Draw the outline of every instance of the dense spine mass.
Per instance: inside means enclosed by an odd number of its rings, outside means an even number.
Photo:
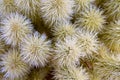
[[[0,80],[120,80],[120,22],[120,0],[0,0]]]
[[[46,36],[47,35],[43,34],[42,35],[37,32],[36,31],[33,35],[29,35],[24,39],[22,40],[21,47],[21,55],[23,59],[25,62],[30,64],[30,66],[35,66],[36,67],[43,66],[44,67],[48,61],[48,60],[50,56],[50,45],[51,41],[48,40],[47,42]]]
[[[11,46],[15,46],[19,44],[20,44],[21,40],[28,34],[31,34],[33,29],[32,25],[30,20],[25,17],[24,16],[17,13],[13,13],[13,14],[8,15],[6,18],[1,21],[1,25],[0,30],[2,39],[5,40],[6,44],[13,45]]]
[[[44,21],[46,22],[44,23],[51,25],[49,26],[54,26],[65,23],[69,22],[73,13],[73,10],[72,9],[74,5],[74,1],[72,0],[64,0],[66,1],[62,0],[43,0],[41,3],[41,8],[40,6],[41,14],[42,16]]]

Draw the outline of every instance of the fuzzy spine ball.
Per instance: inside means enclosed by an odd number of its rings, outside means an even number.
[[[74,9],[75,13],[75,17],[77,18],[79,13],[87,7],[93,2],[95,1],[93,0],[75,0],[75,5]]]
[[[0,0],[0,13],[1,11],[2,15],[4,15],[4,16],[9,14],[13,12],[16,12],[17,10],[17,8],[14,2],[14,0]]]
[[[76,32],[76,36],[78,39],[78,43],[81,47],[82,52],[83,52],[87,55],[92,55],[93,53],[97,53],[97,51],[99,46],[99,42],[97,36],[97,34],[92,32],[88,32],[84,30],[80,29]]]
[[[55,38],[55,40],[60,40],[61,39],[62,40],[68,36],[73,36],[75,34],[76,30],[76,29],[75,25],[68,23],[64,24],[62,24],[58,26],[56,26],[52,29],[53,35]]]
[[[77,68],[73,66],[71,67],[69,67],[65,68],[67,67],[57,68],[54,70],[54,79],[57,80],[89,80],[89,76],[85,69],[81,68],[83,67]]]
[[[64,0],[66,1],[62,0],[43,0],[41,3],[41,8],[40,6],[41,14],[45,23],[50,25],[51,26],[55,26],[60,24],[67,23],[69,20],[70,22],[71,17],[73,13],[73,10],[72,9],[74,5],[74,1],[72,0]]]
[[[48,61],[49,57],[50,57],[50,53],[51,41],[49,40],[47,40],[47,38],[45,34],[42,34],[42,35],[37,32],[36,31],[33,35],[29,35],[22,40],[21,47],[21,55],[23,60],[31,66],[39,67],[40,65],[41,67],[45,66]]]
[[[77,19],[75,23],[80,27],[88,31],[93,31],[98,32],[96,31],[101,31],[102,27],[103,29],[103,25],[105,22],[104,18],[105,20],[105,18],[102,14],[104,13],[95,7],[96,6],[91,5],[88,7],[80,13],[78,18]]]
[[[40,1],[42,0],[14,0],[15,4],[18,8],[18,9],[20,12],[21,13],[28,17],[35,23],[41,20],[39,12],[40,8]]]
[[[55,55],[53,60],[53,64],[55,64],[55,66],[62,66],[60,67],[65,66],[71,66],[76,64],[77,63],[78,63],[80,57],[86,56],[81,52],[81,46],[77,44],[77,39],[73,37],[67,37],[63,40],[58,40],[55,44],[54,49]]]
[[[10,49],[10,50],[3,55],[2,55],[0,63],[1,67],[1,72],[5,73],[4,76],[5,78],[9,78],[11,80],[22,78],[26,75],[28,74],[30,68],[29,67],[24,61],[23,62],[20,55],[20,51],[15,49]]]
[[[6,17],[6,18],[1,21],[1,25],[2,25],[0,28],[1,36],[3,40],[4,40],[6,44],[13,46],[14,46],[18,45],[21,41],[21,39],[23,39],[27,34],[31,34],[33,29],[32,25],[30,20],[25,17],[24,16],[17,13],[11,13],[11,14]]]

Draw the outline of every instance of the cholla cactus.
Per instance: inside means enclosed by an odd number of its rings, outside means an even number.
[[[98,51],[98,54],[97,55],[92,55],[93,56],[87,57],[87,58],[81,60],[82,64],[81,65],[84,65],[89,73],[90,74],[90,80],[102,80],[101,77],[99,76],[100,74],[97,74],[97,72],[95,68],[95,64],[98,62],[97,58],[99,58],[101,54],[106,54],[109,51],[106,46],[102,43],[99,46],[98,50],[97,51]],[[99,54],[100,54],[100,55]],[[82,61],[83,61],[83,62]],[[102,73],[101,74],[102,74]]]
[[[100,31],[103,27],[103,25],[105,22],[104,18],[105,18],[102,14],[104,13],[98,9],[94,6],[92,5],[90,5],[90,6],[86,8],[86,9],[81,12],[75,23],[80,27],[88,31],[96,31],[96,32]]]
[[[18,14],[19,13],[13,13],[11,14],[1,21],[1,25],[2,25],[0,28],[1,36],[4,41],[5,39],[5,43],[9,45],[15,46],[19,44],[21,42],[21,38],[22,40],[27,34],[31,34],[32,32],[32,30],[33,28],[31,23],[30,20],[23,16]]]
[[[36,23],[38,20],[39,22],[41,18],[40,17],[40,13],[39,15],[40,9],[40,1],[42,0],[14,0],[15,4],[18,8],[19,11],[23,14],[31,19],[32,19],[32,21]]]
[[[106,2],[105,2],[103,7],[104,9],[104,11],[107,17],[108,17],[108,21],[113,21],[120,18],[120,12],[119,14],[120,10],[120,4],[119,6],[120,2],[119,0],[106,0]]]
[[[119,65],[120,67],[120,57],[119,59],[120,55],[120,54],[114,55],[107,54],[110,52],[106,53],[101,53],[98,58],[97,57],[98,62],[96,62],[94,66],[96,73],[100,79],[101,80],[119,80],[120,78],[119,73],[120,75],[119,69],[120,71]]]
[[[75,6],[76,12],[79,12],[89,6],[89,3],[90,5],[93,1],[94,3],[94,0],[75,0],[75,4],[76,8]]]
[[[41,67],[45,66],[48,61],[49,57],[50,57],[50,53],[51,41],[50,41],[46,39],[46,35],[44,34],[41,35],[37,32],[36,31],[33,35],[29,35],[24,39],[22,40],[21,47],[21,54],[22,58],[25,62],[31,64],[29,65],[37,67],[41,66]]]
[[[70,66],[74,65],[76,65],[74,64],[78,62],[80,57],[84,57],[85,55],[85,54],[81,52],[81,46],[77,44],[77,39],[73,37],[68,37],[63,40],[59,40],[58,42],[56,42],[54,49],[55,55],[53,61],[56,66],[62,66],[60,67],[65,66]]]
[[[106,27],[103,31],[104,32],[100,33],[100,38],[103,43],[104,41],[104,43],[111,51],[116,52],[120,52],[120,33],[119,35],[120,31],[120,20],[113,22]]]
[[[75,2],[75,8],[74,6],[75,14],[75,18],[77,18],[80,12],[90,5],[90,4],[94,2],[94,0],[74,0]]]
[[[74,5],[74,1],[72,0],[42,0],[41,4],[41,8],[39,9],[41,9],[41,13],[44,21],[46,24],[50,24],[50,26],[59,26],[57,25],[65,23],[69,22],[73,13],[73,10],[72,9]]]
[[[120,13],[119,15],[120,9],[120,0],[0,0],[0,73],[0,80],[52,80],[50,79],[59,80],[120,80],[120,40]],[[50,66],[50,70],[51,71],[46,67]],[[36,30],[32,29],[35,28]]]
[[[66,37],[68,36],[72,36],[75,35],[76,29],[75,25],[74,25],[70,23],[65,23],[67,24],[62,24],[58,26],[56,26],[52,29],[53,33],[53,35],[55,38],[55,40],[62,40]]]
[[[50,70],[50,68],[48,67],[43,67],[45,68],[41,68],[33,69],[29,75],[29,76],[27,80],[47,80],[45,79],[48,74]]]
[[[13,12],[17,12],[17,8],[15,4],[14,5],[14,0],[0,0],[0,13],[1,11],[2,15],[4,15],[4,16]]]
[[[79,29],[76,33],[76,35],[78,39],[78,43],[81,47],[82,52],[83,52],[87,55],[92,55],[93,53],[97,53],[98,48],[99,46],[99,42],[97,36],[98,35],[92,32],[87,32],[83,30]]]
[[[78,68],[71,66],[73,67],[69,67],[57,68],[54,70],[54,76],[55,80],[89,80],[89,76],[87,72],[86,73],[85,69],[81,68],[83,67]]]
[[[5,73],[4,76],[6,78],[11,79],[9,80],[13,80],[17,79],[22,78],[28,73],[30,68],[29,67],[26,63],[22,61],[20,54],[20,51],[16,49],[10,49],[9,51],[4,54],[1,58],[0,64],[2,67],[1,68],[1,72]]]

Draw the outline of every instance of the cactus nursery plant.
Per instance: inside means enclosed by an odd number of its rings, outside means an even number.
[[[0,80],[120,80],[120,0],[0,0]]]

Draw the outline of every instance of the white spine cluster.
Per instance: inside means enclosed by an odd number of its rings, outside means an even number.
[[[43,0],[41,3],[41,7],[40,8],[43,19],[45,22],[46,23],[51,25],[51,26],[55,25],[54,26],[61,24],[66,23],[69,21],[70,21],[71,17],[73,13],[73,10],[72,9],[74,5],[74,1],[72,0]]]
[[[55,40],[62,40],[68,36],[72,36],[75,35],[76,29],[75,25],[68,23],[64,24],[62,24],[58,26],[56,26],[52,29],[53,33],[53,35],[55,38]]]
[[[41,19],[40,16],[39,12],[40,14],[40,1],[42,0],[14,0],[15,4],[18,8],[18,9],[20,12],[21,13],[28,17],[34,22],[40,21],[38,20]]]
[[[77,44],[77,39],[73,37],[68,37],[63,40],[59,40],[58,42],[56,42],[54,49],[55,54],[54,59],[53,61],[55,65],[63,67],[61,66],[70,66],[75,65],[75,62],[76,64],[79,60],[79,58],[85,56],[85,54],[81,52],[81,46]]]
[[[7,53],[6,51],[6,55],[5,53],[1,58],[0,64],[1,66],[1,72],[5,73],[4,76],[4,77],[9,79],[11,80],[20,79],[18,78],[23,78],[23,77],[27,75],[25,74],[28,74],[30,67],[23,61],[22,60],[20,55],[20,51],[15,49],[10,49]]]
[[[95,6],[91,5],[87,7],[81,12],[80,11],[79,17],[78,15],[77,19],[75,23],[80,27],[88,31],[95,31],[96,32],[101,31],[102,28],[103,30],[103,25],[105,22],[104,18],[106,18],[102,15],[103,13],[104,12],[99,10],[101,9],[97,9]]]
[[[47,40],[47,38],[45,34],[40,35],[38,32],[36,32],[32,35],[29,35],[22,40],[21,47],[21,54],[22,58],[25,62],[31,64],[29,65],[37,67],[42,66],[42,67],[45,66],[48,61],[49,57],[50,57],[50,53],[51,41]]]
[[[78,43],[81,47],[82,52],[83,52],[87,55],[92,55],[93,53],[97,53],[97,51],[99,46],[99,42],[97,36],[98,35],[92,32],[87,32],[81,29],[80,29],[76,32],[76,36],[78,39]]]
[[[33,29],[32,25],[30,20],[25,17],[24,16],[17,13],[13,13],[9,15],[7,17],[1,21],[1,25],[2,25],[0,28],[1,36],[4,41],[5,39],[5,43],[9,45],[15,46],[19,44],[21,42],[21,38],[22,40],[27,34],[31,34]]]
[[[93,0],[75,0],[75,8],[74,6],[75,15],[76,19],[78,16],[80,12],[81,14],[81,11],[85,9],[87,7],[92,3],[95,1]]]

